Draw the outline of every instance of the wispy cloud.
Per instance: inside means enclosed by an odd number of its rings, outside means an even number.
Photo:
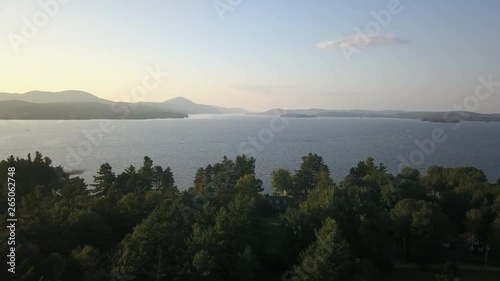
[[[391,45],[408,43],[408,40],[402,39],[396,36],[375,36],[361,35],[353,35],[349,37],[340,39],[323,41],[317,44],[317,47],[321,49],[332,49],[346,47],[350,46],[358,48],[364,48],[372,46]]]

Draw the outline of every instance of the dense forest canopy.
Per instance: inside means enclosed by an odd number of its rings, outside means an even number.
[[[108,163],[102,164],[91,183],[70,175],[60,167],[54,167],[50,159],[37,152],[33,158],[10,158],[0,162],[1,206],[7,206],[8,167],[15,167],[17,227],[15,275],[2,269],[0,280],[294,280],[380,280],[392,270],[395,261],[419,263],[443,263],[451,259],[472,263],[482,263],[486,253],[465,246],[470,239],[475,239],[488,246],[489,262],[500,261],[500,183],[489,183],[483,172],[472,167],[448,168],[433,166],[424,174],[407,166],[396,176],[386,172],[386,167],[370,158],[358,163],[341,182],[335,183],[330,176],[331,171],[320,156],[312,154],[305,155],[297,172],[281,169],[272,172],[273,195],[263,194],[262,181],[255,177],[255,159],[242,155],[233,160],[224,157],[222,161],[197,169],[192,187],[184,191],[177,190],[171,169],[156,166],[148,156],[140,168],[132,166],[117,174]],[[275,198],[287,198],[287,207],[279,210],[271,209]],[[437,277],[444,281],[447,274],[459,274],[453,266],[447,265]],[[9,230],[2,227],[0,249],[6,254],[10,248],[4,240]],[[7,220],[7,210],[1,210],[2,222]]]

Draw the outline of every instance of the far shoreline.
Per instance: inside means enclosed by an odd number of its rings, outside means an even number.
[[[302,114],[284,114],[280,115],[264,114],[204,114],[186,114],[186,116],[174,117],[144,118],[27,118],[23,119],[15,118],[10,119],[0,118],[0,121],[97,121],[101,120],[118,121],[136,120],[134,121],[143,120],[173,120],[196,119],[204,119],[199,117],[205,116],[210,117],[255,117],[269,117],[273,116],[285,119],[337,119],[376,119],[409,120],[419,121],[427,123],[446,124],[453,124],[468,123],[472,122],[477,123],[499,123],[500,121],[495,119],[489,120],[460,120],[456,119],[452,120],[419,118],[415,118],[391,116],[321,116]]]

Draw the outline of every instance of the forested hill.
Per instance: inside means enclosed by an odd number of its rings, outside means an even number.
[[[249,281],[304,280],[360,281],[415,280],[409,275],[392,278],[394,261],[420,263],[444,263],[451,259],[460,263],[484,265],[486,250],[489,264],[498,264],[500,260],[500,183],[489,183],[481,171],[472,167],[448,168],[432,166],[424,176],[411,167],[406,167],[397,175],[386,173],[386,167],[370,158],[357,164],[340,183],[334,183],[330,176],[330,169],[319,155],[311,154],[305,155],[298,171],[275,170],[272,175],[273,196],[263,194],[262,181],[255,177],[255,159],[244,156],[228,159],[197,169],[191,189],[182,192],[178,190],[171,170],[154,164],[147,156],[140,167],[131,166],[121,172],[115,172],[108,163],[102,164],[91,184],[77,177],[71,177],[59,167],[53,167],[51,160],[37,152],[33,157],[8,159],[0,162],[0,205],[5,206],[0,213],[0,220],[16,217],[15,229],[1,227],[0,237],[15,237],[15,245],[8,244],[4,238],[0,244],[0,251],[14,257],[15,273],[0,270],[0,280],[27,281],[51,280],[92,281],[127,280],[147,281],[162,280],[212,281],[237,280]],[[447,264],[435,280],[461,280],[458,268]],[[498,280],[498,272],[493,272],[490,278],[466,279],[470,281]]]
[[[75,90],[67,90],[60,92],[36,91],[32,91],[21,94],[9,93],[0,93],[0,101],[10,101],[14,100],[35,103],[56,103],[63,102],[67,103],[78,102],[93,102],[105,104],[113,104],[113,101],[100,98],[88,92]],[[138,104],[155,108],[170,112],[175,112],[187,114],[241,114],[248,113],[247,110],[240,108],[229,108],[218,106],[199,104],[182,97],[176,97],[171,99],[160,102],[150,102],[138,101]]]
[[[172,112],[162,109],[139,104],[121,103],[113,103],[107,104],[95,102],[69,102],[47,103],[35,103],[14,100],[10,101],[0,101],[0,119],[7,120],[76,120],[99,119],[147,119],[170,118],[187,118],[188,114]]]

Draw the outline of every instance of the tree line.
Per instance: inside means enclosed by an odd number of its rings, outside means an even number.
[[[414,262],[444,262],[453,254],[442,245],[473,235],[490,247],[490,261],[500,260],[500,183],[490,183],[482,171],[472,167],[448,168],[433,166],[424,174],[410,167],[405,168],[396,175],[389,174],[386,167],[370,158],[357,164],[341,182],[335,183],[330,176],[330,169],[316,153],[303,156],[300,168],[295,171],[280,169],[272,172],[273,193],[297,199],[282,213],[272,212],[261,182],[255,175],[255,159],[242,155],[232,160],[224,157],[222,161],[198,169],[191,188],[181,191],[177,188],[171,169],[155,165],[149,157],[145,157],[141,167],[130,166],[118,175],[108,163],[102,164],[91,184],[53,165],[51,160],[37,152],[34,157],[20,158],[10,157],[0,163],[0,172],[15,166],[17,213],[16,274],[0,271],[0,280],[86,280],[343,280],[383,280],[384,275],[391,272],[395,260]],[[7,171],[0,174],[1,189],[0,206],[7,206]],[[2,227],[0,248],[5,254],[9,246],[4,241],[9,233]],[[2,209],[1,220],[6,221],[7,213]]]

